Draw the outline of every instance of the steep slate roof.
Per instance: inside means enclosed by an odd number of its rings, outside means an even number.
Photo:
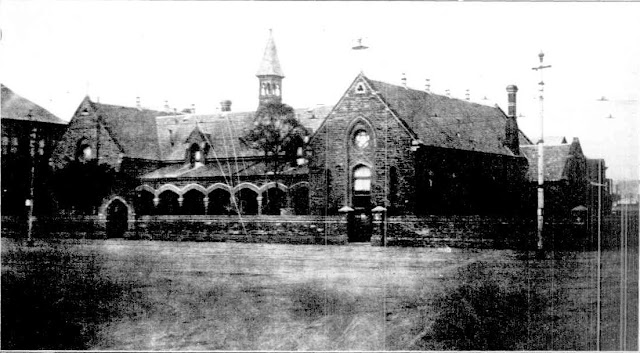
[[[571,144],[562,144],[558,145],[544,145],[544,181],[557,181],[568,178],[566,169],[567,163],[571,155]],[[530,181],[537,181],[538,155],[538,145],[525,145],[520,147],[521,151],[529,161],[529,168],[527,172],[527,179]]]
[[[160,158],[160,152],[156,130],[156,116],[168,115],[167,113],[151,110],[120,106],[87,101],[91,107],[101,119],[102,124],[119,146],[123,149],[126,156],[132,158],[138,158],[156,160]]]
[[[187,139],[197,127],[211,142],[212,151],[208,153],[208,158],[227,158],[259,156],[261,152],[247,146],[240,139],[253,125],[254,112],[230,112],[207,115],[199,114],[173,115],[169,116],[160,116],[156,118],[156,133],[160,155],[159,159],[170,161],[184,160],[187,146]],[[332,108],[331,106],[319,106],[308,109],[295,109],[295,114],[300,123],[311,131],[315,131]]]
[[[38,105],[20,96],[4,85],[2,83],[0,92],[1,98],[1,118],[4,119],[36,121],[42,123],[61,124],[65,125],[69,122],[64,121]]]
[[[284,74],[281,68],[277,53],[277,51],[273,37],[271,31],[260,66],[256,76],[269,76],[267,75],[275,76],[284,77]]]
[[[506,155],[514,155],[511,151],[504,146],[506,119],[505,114],[498,107],[492,107],[413,89],[407,88],[365,78],[372,87],[390,107],[422,141],[424,145],[459,149]],[[519,133],[521,141],[528,141],[525,135]]]

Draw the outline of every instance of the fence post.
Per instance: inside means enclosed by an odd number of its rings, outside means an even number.
[[[382,206],[377,206],[371,210],[373,217],[373,223],[371,241],[372,246],[386,246],[385,232],[386,212],[386,208]]]

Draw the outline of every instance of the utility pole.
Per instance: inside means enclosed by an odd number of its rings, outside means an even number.
[[[33,243],[32,235],[33,229],[33,223],[34,197],[34,186],[36,159],[36,149],[37,129],[34,124],[32,115],[29,112],[28,117],[30,122],[31,122],[29,138],[29,147],[30,161],[29,190],[28,198],[26,199],[25,204],[28,208],[27,213],[27,245],[32,247]]]
[[[537,215],[537,247],[538,251],[543,251],[543,237],[544,215],[544,102],[544,89],[543,70],[551,67],[551,65],[543,65],[544,53],[540,51],[539,57],[540,65],[531,69],[540,72],[539,92],[540,112],[540,139],[538,143],[538,189],[537,198],[538,202]]]

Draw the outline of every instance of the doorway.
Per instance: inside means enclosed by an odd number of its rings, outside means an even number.
[[[128,209],[126,205],[119,199],[114,199],[109,205],[107,209],[106,236],[109,238],[119,238],[123,237],[128,228]]]

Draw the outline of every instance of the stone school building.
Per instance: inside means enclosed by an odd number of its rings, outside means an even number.
[[[266,168],[262,152],[251,148],[242,138],[252,126],[255,112],[233,112],[231,101],[223,101],[217,114],[196,114],[194,110],[182,113],[110,105],[91,101],[87,96],[79,106],[53,156],[53,164],[60,169],[73,160],[95,160],[109,165],[136,179],[136,188],[105,200],[98,212],[107,212],[114,201],[130,215],[334,215],[347,211],[362,221],[364,229],[370,225],[372,208],[381,207],[390,215],[511,215],[520,211],[522,188],[525,184],[528,163],[519,146],[532,143],[518,128],[516,117],[516,86],[508,86],[509,104],[508,114],[496,106],[488,106],[410,88],[374,80],[360,72],[335,105],[295,109],[295,117],[310,132],[300,148],[298,160],[276,176]],[[274,40],[270,36],[257,75],[256,105],[283,101],[285,75],[280,65]]]

